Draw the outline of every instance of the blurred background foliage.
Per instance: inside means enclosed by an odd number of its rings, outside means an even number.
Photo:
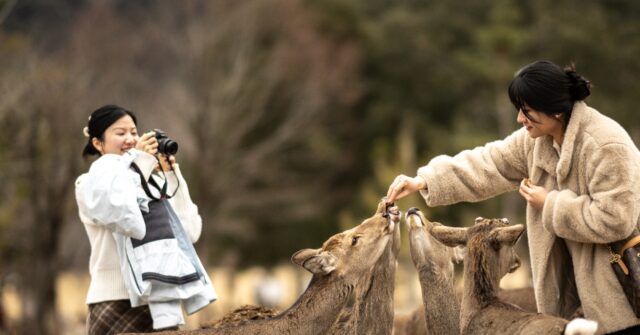
[[[217,0],[213,1],[39,0],[0,0],[0,185],[0,286],[10,281],[18,287],[23,305],[23,333],[55,333],[55,291],[51,280],[63,270],[85,271],[90,249],[75,206],[73,180],[90,166],[79,155],[86,140],[81,132],[91,111],[106,103],[116,103],[137,112],[141,130],[162,128],[181,145],[178,158],[204,221],[203,234],[197,246],[205,263],[242,268],[252,265],[269,266],[286,261],[299,248],[316,247],[330,235],[350,227],[370,215],[396,174],[414,175],[417,168],[438,154],[452,154],[505,136],[518,127],[505,90],[517,69],[540,58],[564,65],[572,63],[595,85],[589,103],[622,124],[640,142],[640,115],[632,98],[640,89],[640,2],[632,0],[427,1],[405,0]],[[525,202],[512,193],[485,202],[427,209],[429,217],[449,225],[465,225],[477,216],[505,216],[521,222]],[[423,200],[416,195],[400,201],[401,210],[416,206],[426,210]]]

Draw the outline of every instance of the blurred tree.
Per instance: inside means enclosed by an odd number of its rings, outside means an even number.
[[[491,140],[491,134],[496,134],[498,138],[504,138],[518,128],[515,121],[516,113],[506,93],[508,86],[523,58],[522,56],[529,41],[525,27],[524,16],[524,9],[521,2],[510,0],[494,1],[488,11],[486,19],[482,20],[475,29],[471,30],[471,40],[468,48],[456,52],[457,60],[466,67],[469,75],[469,81],[474,82],[473,93],[464,104],[464,109],[472,112],[458,115],[455,132],[464,149],[479,145],[478,140],[483,141],[477,135],[483,135],[487,137],[486,141]],[[524,208],[522,199],[517,193],[513,192],[497,198],[500,212],[491,215],[520,220],[524,219]],[[467,136],[474,132],[476,136]]]
[[[352,179],[362,183],[360,188],[373,191],[370,178],[362,179],[363,176],[375,175],[380,179],[381,173],[372,170],[380,167],[375,161],[396,161],[395,172],[386,172],[375,188],[376,198],[385,195],[387,186],[397,174],[404,173],[413,175],[418,167],[426,163],[430,157],[443,153],[454,153],[471,143],[479,144],[478,139],[489,139],[494,130],[477,127],[472,131],[459,134],[455,132],[461,121],[468,120],[469,125],[488,124],[492,123],[475,120],[484,108],[473,105],[478,82],[484,82],[459,55],[470,51],[475,39],[474,28],[486,20],[492,7],[489,2],[475,2],[471,4],[454,2],[386,1],[359,1],[346,3],[341,1],[326,0],[314,3],[319,10],[327,15],[322,22],[325,30],[344,38],[353,38],[363,49],[363,75],[366,81],[365,93],[354,110],[361,124],[357,145],[358,161],[363,162],[353,173]],[[438,215],[444,215],[452,225],[461,222],[465,207],[476,213],[478,205],[460,205],[456,207],[429,209]],[[366,215],[375,204],[356,196],[351,207],[357,218]],[[406,154],[398,154],[395,150],[406,147],[415,150],[409,163]],[[414,205],[414,200],[405,200]]]
[[[192,188],[201,199],[206,199],[206,206],[200,206],[207,224],[204,237],[210,254],[237,265],[258,262],[265,264],[280,262],[298,248],[320,243],[323,238],[335,231],[337,225],[331,222],[333,208],[341,207],[345,200],[343,186],[335,183],[333,178],[350,165],[350,152],[339,148],[342,121],[350,118],[343,115],[359,95],[359,81],[355,74],[358,57],[352,45],[328,40],[314,30],[313,18],[298,1],[284,0],[224,2],[199,7],[200,14],[193,17],[183,59],[187,65],[183,77],[189,93],[188,120],[194,143],[190,172],[194,182]]]
[[[640,89],[640,66],[637,61],[640,50],[640,36],[636,33],[640,28],[640,3],[636,1],[617,0],[613,1],[580,1],[565,0],[557,2],[551,1],[532,2],[532,25],[531,30],[532,38],[536,43],[531,45],[530,52],[534,55],[552,60],[562,64],[575,63],[578,71],[593,82],[592,95],[588,100],[592,106],[621,123],[634,137],[636,144],[640,143],[640,115],[632,112],[635,108],[634,94]]]
[[[74,140],[78,130],[77,124],[82,121],[77,110],[67,104],[76,99],[80,88],[69,78],[63,66],[55,66],[39,57],[26,43],[23,47],[27,50],[12,50],[8,44],[0,44],[0,58],[2,63],[11,65],[2,68],[0,94],[3,98],[0,107],[0,142],[3,148],[2,161],[3,200],[0,233],[0,266],[9,273],[15,273],[22,308],[21,333],[30,334],[56,334],[55,295],[55,279],[59,270],[58,253],[62,227],[73,203],[73,186],[80,164],[77,145]]]
[[[516,129],[515,114],[507,99],[506,88],[515,70],[539,58],[565,65],[572,61],[595,85],[589,103],[618,121],[640,141],[640,116],[633,113],[640,72],[638,63],[640,2],[629,0],[492,1],[338,0],[160,1],[0,0],[0,180],[4,190],[0,195],[0,268],[19,285],[24,312],[22,333],[55,333],[53,284],[57,271],[80,265],[85,270],[89,247],[73,201],[73,179],[89,166],[78,158],[85,140],[80,133],[90,111],[105,103],[118,103],[137,112],[141,130],[162,127],[181,144],[178,157],[205,222],[203,237],[197,246],[210,255],[210,264],[249,265],[284,261],[298,248],[315,246],[339,228],[347,228],[368,216],[396,174],[410,174],[437,154],[451,154],[497,139]],[[428,215],[450,225],[464,225],[478,215],[521,215],[524,205],[506,205],[499,199],[480,203],[431,208]],[[425,205],[417,195],[401,202],[402,208]]]

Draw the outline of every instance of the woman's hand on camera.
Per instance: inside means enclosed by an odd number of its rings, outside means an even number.
[[[164,172],[169,171],[176,168],[177,164],[174,156],[173,155],[167,156],[163,154],[159,153],[157,156],[160,163],[159,164],[158,168],[161,168]]]
[[[419,190],[428,188],[426,182],[423,178],[419,176],[413,177],[409,177],[405,175],[398,175],[388,189],[387,198],[387,203],[392,203],[413,193]]]
[[[157,140],[155,136],[155,132],[151,131],[143,134],[138,140],[136,144],[136,149],[146,152],[152,155],[156,154],[158,150],[158,144]]]

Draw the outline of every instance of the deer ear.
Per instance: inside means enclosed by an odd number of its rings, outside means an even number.
[[[443,226],[434,226],[430,232],[432,236],[444,244],[448,246],[453,247],[460,245],[466,245],[466,238],[467,228],[458,228]]]
[[[377,207],[376,214],[382,214],[386,212],[387,205],[386,201],[386,197],[383,197],[379,202]]]
[[[525,227],[521,224],[511,226],[498,228],[495,229],[495,239],[501,244],[514,245],[518,240],[524,232]]]
[[[292,257],[293,262],[303,267],[314,274],[323,275],[331,273],[335,269],[336,257],[327,252],[321,252],[321,249],[304,249],[295,253]]]
[[[465,246],[459,245],[453,248],[452,249],[452,261],[453,261],[457,264],[461,263],[464,259],[466,255],[467,248]]]
[[[428,231],[432,229],[433,227],[438,226],[444,226],[444,225],[438,222],[428,220],[424,214],[420,213],[421,219],[422,217],[423,224],[427,230]]]
[[[293,254],[291,258],[292,262],[304,267],[304,263],[309,259],[315,256],[319,253],[320,249],[302,249]]]

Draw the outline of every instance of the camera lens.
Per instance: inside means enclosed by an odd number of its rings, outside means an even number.
[[[158,152],[165,155],[175,155],[178,150],[178,143],[170,139],[163,130],[159,129],[154,129],[155,136],[158,142]]]
[[[174,155],[177,153],[178,149],[178,143],[174,141],[167,138],[164,138],[159,141],[158,146],[158,151],[166,155]]]

